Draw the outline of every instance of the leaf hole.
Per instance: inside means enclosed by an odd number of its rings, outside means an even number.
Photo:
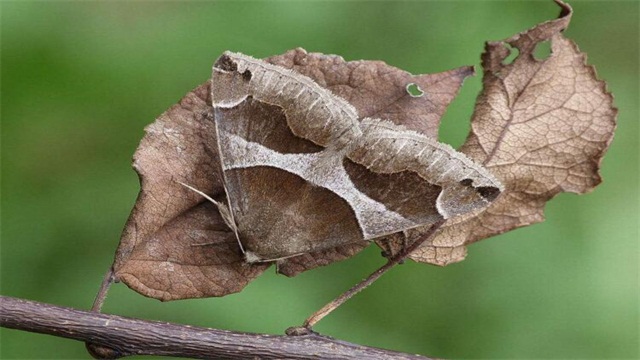
[[[504,46],[508,51],[509,49],[509,55],[502,60],[502,65],[507,65],[511,64],[516,60],[520,53],[519,52],[518,48],[514,47],[507,43],[505,43]]]
[[[544,60],[548,58],[551,54],[551,45],[549,40],[547,40],[537,44],[534,50],[533,55],[536,60]]]
[[[406,86],[406,90],[408,94],[412,97],[421,97],[424,95],[424,91],[420,88],[420,86],[414,83],[410,83]]]

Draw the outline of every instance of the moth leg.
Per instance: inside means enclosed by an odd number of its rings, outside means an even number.
[[[303,253],[298,253],[285,256],[276,258],[265,259],[261,258],[254,253],[248,250],[245,254],[247,258],[247,262],[252,263],[262,263],[275,262],[277,267],[277,264],[283,260],[294,257],[299,256],[305,254]]]

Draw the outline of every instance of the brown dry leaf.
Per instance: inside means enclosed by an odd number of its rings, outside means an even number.
[[[205,84],[192,91],[145,129],[146,133],[134,156],[134,169],[138,172],[141,182],[141,191],[122,235],[113,266],[116,277],[141,294],[165,301],[186,298],[220,296],[239,291],[250,281],[263,272],[269,265],[251,265],[244,262],[234,235],[223,222],[216,207],[208,204],[198,195],[180,185],[179,182],[189,184],[215,197],[224,196],[220,178],[212,109],[210,105],[209,84]]]
[[[299,73],[309,77],[335,94],[345,99],[356,108],[361,118],[368,117],[386,119],[437,139],[441,119],[447,107],[457,94],[465,78],[474,74],[473,67],[466,66],[435,74],[413,75],[403,70],[391,66],[381,61],[360,60],[347,62],[340,56],[315,53],[307,53],[304,49],[298,48],[281,55],[264,59],[273,64],[292,69]],[[418,97],[411,96],[406,89],[409,84],[415,84],[423,91],[423,95]]]
[[[477,162],[484,164],[506,186],[506,191],[484,212],[455,219],[440,230],[430,243],[412,254],[412,260],[442,265],[463,260],[466,253],[464,245],[520,227],[543,221],[543,209],[547,201],[561,192],[586,193],[602,182],[599,173],[600,162],[612,139],[617,111],[603,81],[598,80],[594,68],[586,64],[586,55],[580,52],[576,45],[561,34],[570,22],[571,8],[560,1],[556,1],[562,9],[559,19],[546,22],[503,41],[487,43],[482,59],[484,71],[483,90],[478,99],[472,120],[472,130],[461,151]],[[534,56],[535,47],[545,41],[550,41],[552,54],[546,59],[538,60]],[[510,52],[507,44],[519,51],[518,57],[510,64],[503,64]],[[410,238],[416,238],[424,229],[410,232]]]
[[[600,183],[598,172],[600,160],[612,139],[616,112],[612,107],[612,98],[576,46],[559,33],[569,24],[571,9],[560,1],[561,17],[501,42],[488,43],[482,58],[485,71],[483,92],[478,99],[472,122],[472,131],[461,151],[491,170],[506,186],[505,194],[484,212],[456,219],[441,230],[429,244],[410,256],[417,261],[443,265],[465,259],[466,244],[543,220],[543,205],[559,192],[584,193]],[[114,264],[116,277],[144,295],[164,300],[225,295],[239,291],[269,266],[245,263],[235,238],[223,222],[217,210],[198,195],[181,186],[179,182],[191,185],[222,201],[224,197],[220,177],[208,83],[197,88],[150,125],[134,157],[134,166],[141,179],[141,193],[124,231]],[[337,56],[310,54],[300,48],[267,60],[298,71],[352,103],[361,115],[385,118],[436,138],[441,116],[471,69],[466,67],[439,74],[415,76],[377,61],[345,61]],[[369,244],[353,244],[288,259],[278,264],[278,271],[289,276],[353,256]],[[551,41],[552,53],[548,59],[536,60],[532,55],[537,44],[547,40]],[[400,235],[378,242],[384,250],[392,251],[403,245]],[[502,64],[509,53],[506,43],[518,49],[520,54],[512,64]],[[422,97],[414,98],[407,93],[406,85],[416,83],[424,92]],[[418,237],[424,229],[408,231],[409,241]]]
[[[141,179],[141,192],[123,233],[113,266],[116,277],[141,294],[162,300],[220,296],[239,291],[267,268],[268,264],[246,264],[233,233],[225,226],[217,209],[206,203],[202,197],[180,185],[180,182],[190,185],[222,201],[224,193],[220,179],[213,113],[208,83],[195,89],[146,128],[146,134],[134,156],[134,167]],[[455,96],[465,77],[473,73],[472,68],[465,67],[438,74],[415,76],[377,61],[363,61],[345,62],[341,57],[309,53],[300,48],[269,58],[270,62],[294,69],[352,102],[362,116],[383,117],[436,137],[440,119],[446,107]],[[285,260],[278,264],[279,272],[291,276],[303,271],[351,257],[370,244],[363,242]],[[422,97],[414,98],[407,93],[406,85],[416,83],[425,93]]]

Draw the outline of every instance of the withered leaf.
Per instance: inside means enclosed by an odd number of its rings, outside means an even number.
[[[577,47],[559,33],[569,25],[571,7],[557,0],[562,10],[560,19],[546,22],[504,41],[488,43],[482,58],[484,71],[483,90],[478,99],[472,121],[472,130],[461,151],[487,168],[506,185],[506,192],[486,211],[452,220],[425,246],[410,256],[415,261],[444,265],[464,259],[467,244],[523,226],[542,221],[545,202],[560,192],[585,193],[601,182],[598,173],[600,161],[612,138],[616,115],[611,96]],[[238,291],[267,268],[268,264],[245,264],[235,239],[215,208],[178,183],[187,183],[221,201],[225,196],[221,185],[208,83],[197,88],[150,125],[134,157],[134,167],[141,177],[141,193],[124,231],[114,264],[117,277],[142,294],[163,300],[226,295]],[[433,75],[415,76],[377,61],[345,61],[337,56],[310,54],[300,48],[267,60],[306,75],[354,105],[361,115],[387,119],[436,138],[440,119],[446,107],[455,96],[464,78],[473,72],[467,67]],[[278,263],[278,271],[288,276],[353,256],[369,244],[358,243],[287,259]],[[426,229],[407,231],[408,238],[393,236],[378,241],[378,245],[390,252],[419,237]],[[550,40],[552,53],[547,59],[537,60],[533,55],[536,45]],[[425,92],[421,97],[412,97],[405,87],[414,83]],[[510,51],[506,44],[519,49],[519,56],[510,64],[504,63]]]
[[[216,207],[202,201],[201,197],[180,185],[178,181],[193,185],[215,197],[224,195],[218,171],[219,167],[210,99],[209,83],[195,89],[146,128],[146,133],[134,156],[134,169],[138,172],[141,183],[141,191],[122,235],[113,266],[117,278],[141,294],[165,301],[186,298],[220,296],[239,291],[250,281],[263,272],[269,266],[264,264],[245,264],[234,235],[224,223]]]
[[[190,185],[220,200],[225,198],[220,179],[215,131],[208,83],[192,91],[149,126],[134,157],[134,167],[141,179],[141,192],[123,233],[114,264],[116,277],[141,294],[163,300],[171,300],[197,297],[220,296],[239,291],[249,282],[264,271],[269,264],[245,264],[234,234],[225,226],[216,208],[205,204],[200,196],[181,186],[180,182]],[[472,67],[464,67],[438,74],[415,76],[379,61],[359,61],[347,62],[338,56],[309,53],[302,49],[294,49],[282,55],[271,57],[266,61],[298,71],[351,102],[362,116],[382,117],[436,138],[441,115],[456,95],[464,79],[473,73]],[[370,243],[362,242],[282,260],[278,265],[278,272],[291,276],[306,270],[348,258],[365,248]],[[405,88],[410,84],[415,84],[425,92],[421,97],[412,97]]]
[[[562,10],[559,19],[543,23],[527,31],[501,41],[487,43],[482,59],[484,71],[482,94],[478,97],[472,120],[472,130],[461,151],[490,170],[505,185],[506,190],[496,201],[480,214],[473,214],[453,219],[445,225],[429,243],[411,255],[412,260],[440,265],[461,261],[466,255],[465,245],[520,227],[543,221],[543,209],[547,201],[561,192],[586,193],[600,183],[599,169],[601,160],[613,137],[617,111],[613,106],[613,99],[604,82],[598,79],[594,68],[586,64],[586,57],[573,42],[560,34],[570,23],[572,9],[561,1],[556,1]],[[551,54],[547,59],[535,59],[534,54],[537,45],[550,40]],[[504,64],[509,52],[507,44],[519,51],[518,57],[511,64]],[[425,228],[409,232],[411,238],[417,238]]]
[[[473,67],[466,66],[435,74],[414,75],[386,64],[385,62],[364,60],[347,62],[340,56],[315,53],[307,53],[304,49],[298,48],[281,55],[264,59],[270,63],[292,69],[301,74],[309,77],[336,95],[345,99],[356,108],[361,118],[369,117],[385,119],[422,133],[430,137],[437,138],[441,118],[447,107],[457,94],[465,78],[474,74]],[[422,96],[412,96],[406,88],[412,83],[424,92]]]

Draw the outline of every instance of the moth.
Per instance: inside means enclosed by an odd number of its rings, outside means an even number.
[[[359,116],[355,108],[346,100],[337,96],[302,74],[240,53],[225,52],[214,64],[211,82],[211,92],[221,169],[227,203],[215,202],[227,224],[234,232],[247,262],[268,262],[365,240],[371,240],[480,210],[496,199],[503,190],[503,185],[486,169],[449,146],[386,120]]]

